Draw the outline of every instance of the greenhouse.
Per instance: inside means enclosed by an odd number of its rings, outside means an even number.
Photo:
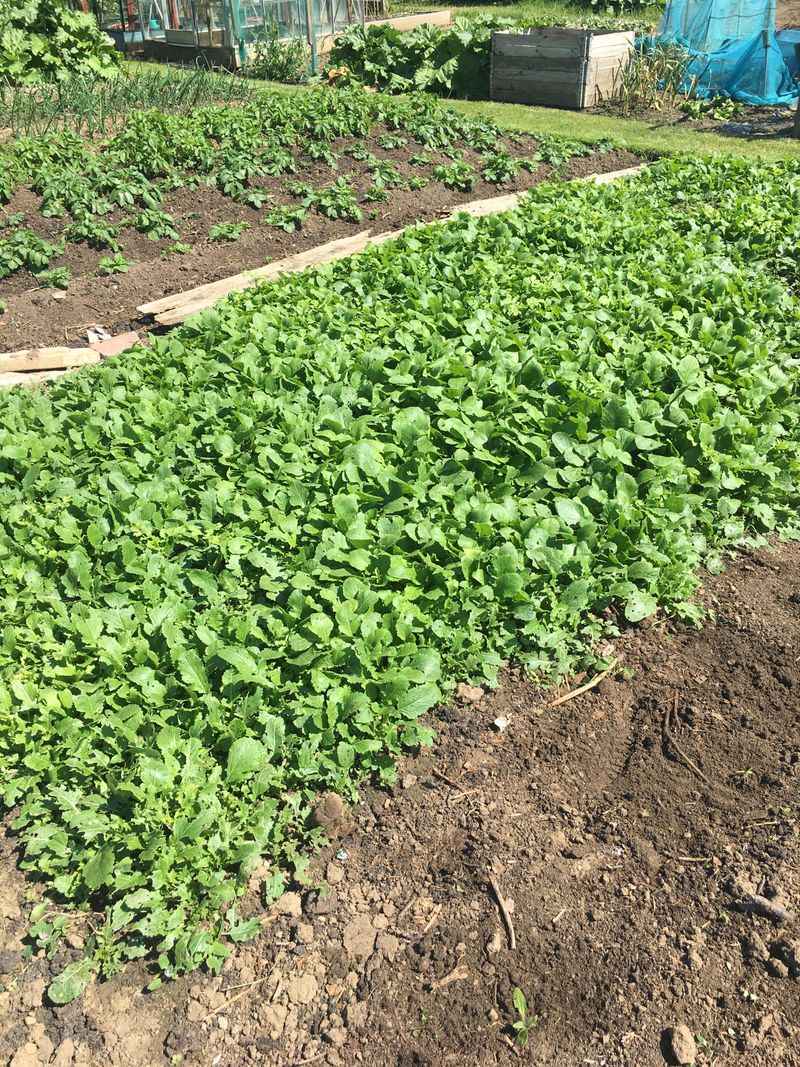
[[[313,45],[321,38],[333,35],[352,23],[363,21],[363,0],[119,0],[119,10],[109,19],[104,19],[104,26],[122,50],[142,51],[147,58],[178,62],[205,59],[214,65],[235,67],[246,62],[249,47],[262,35],[275,33],[282,38],[303,37]]]

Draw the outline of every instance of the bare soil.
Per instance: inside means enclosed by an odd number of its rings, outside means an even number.
[[[129,227],[120,236],[123,254],[134,264],[127,273],[103,277],[97,275],[98,261],[110,252],[81,245],[68,245],[65,254],[51,262],[51,267],[67,266],[73,275],[66,292],[42,288],[33,275],[23,270],[0,282],[0,299],[8,305],[5,314],[0,314],[0,350],[15,350],[39,345],[85,343],[87,328],[98,323],[114,334],[130,329],[148,329],[136,310],[137,305],[238,273],[368,228],[379,232],[442,217],[460,203],[529,188],[556,175],[555,167],[543,164],[532,174],[522,170],[516,179],[501,187],[480,180],[470,193],[456,192],[433,180],[421,190],[390,189],[387,203],[362,202],[363,217],[360,221],[334,220],[310,212],[299,232],[289,233],[263,222],[269,206],[300,204],[284,190],[290,181],[303,181],[317,188],[329,185],[342,175],[351,180],[360,198],[373,183],[366,165],[340,154],[337,169],[307,159],[298,172],[258,183],[274,200],[259,211],[238,203],[206,185],[178,190],[165,199],[163,208],[176,217],[180,241],[192,248],[184,255],[168,253],[173,240],[153,241]],[[572,178],[634,166],[641,160],[626,151],[612,151],[574,159],[556,171],[560,177]],[[65,221],[39,215],[39,198],[25,189],[19,191],[6,208],[8,214],[24,212],[24,225],[48,240],[58,240]],[[377,143],[380,131],[363,142],[376,157],[394,162],[405,179],[430,173],[430,167],[452,160],[437,152],[425,152],[432,159],[429,168],[411,165],[408,158],[425,150],[413,142],[400,149],[385,150]],[[237,241],[210,241],[209,228],[219,222],[247,222],[249,227]],[[536,141],[523,135],[504,145],[514,156],[527,157],[535,151]],[[482,161],[476,152],[464,150],[464,158],[480,173]],[[354,141],[342,139],[331,146],[339,154]]]
[[[737,104],[733,114],[727,114],[723,106],[694,118],[676,107],[664,106],[657,109],[643,108],[622,114],[614,101],[610,101],[590,110],[596,113],[612,114],[622,119],[632,118],[649,123],[652,129],[679,126],[684,128],[711,132],[734,139],[754,140],[792,138],[794,134],[795,109],[791,108]]]
[[[343,835],[313,861],[309,878],[264,914],[266,929],[257,941],[239,947],[218,977],[194,974],[147,995],[145,965],[90,987],[82,1000],[58,1009],[46,1003],[46,980],[80,952],[82,930],[76,925],[53,959],[23,957],[23,910],[39,891],[18,873],[12,836],[2,838],[0,901],[0,1063],[21,1067],[129,1067],[283,1065],[434,1067],[525,1063],[553,1066],[655,1067],[677,1062],[668,1029],[684,1023],[695,1037],[697,1067],[796,1067],[800,1062],[800,789],[800,545],[740,556],[725,574],[707,579],[702,596],[711,615],[701,631],[658,618],[628,631],[612,644],[620,666],[598,686],[553,708],[550,701],[587,681],[578,676],[556,692],[543,692],[510,669],[495,692],[465,690],[435,715],[436,747],[402,763],[396,789],[367,788]],[[526,1048],[513,1043],[513,988],[523,989],[533,1018]],[[516,939],[514,950],[489,882],[491,875],[505,901]]]

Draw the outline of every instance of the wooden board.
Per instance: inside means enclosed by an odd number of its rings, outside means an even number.
[[[19,386],[30,388],[60,377],[70,372],[66,370],[45,370],[25,373],[9,372],[0,373],[0,389],[7,389]]]
[[[61,347],[57,346],[23,350],[7,353],[0,353],[0,373],[15,372],[30,372],[69,368],[99,363],[101,358],[99,353],[88,347],[76,348]]]
[[[453,208],[449,218],[454,218],[461,214],[467,214],[473,217],[480,217],[512,210],[518,206],[521,198],[525,196],[525,192],[518,192],[480,200],[472,201]]]
[[[216,282],[209,283],[138,306],[137,310],[143,315],[157,315],[182,305],[202,301],[208,298],[219,299],[232,292],[244,290],[258,280],[276,277],[281,274],[326,262],[342,249],[346,252],[362,247],[371,230],[365,230],[351,237],[338,239],[258,268],[244,272]]]
[[[646,170],[647,164],[641,164],[633,167],[599,174],[589,175],[582,179],[597,184],[606,184],[623,178],[634,177]]]
[[[248,288],[256,282],[275,279],[281,275],[323,265],[364,249],[367,245],[371,231],[367,230],[349,238],[340,239],[265,266],[204,287],[205,292],[199,293],[195,290],[178,296],[186,298],[155,315],[156,321],[163,325],[171,325],[182,321],[190,314],[194,314],[211,306],[227,295]]]

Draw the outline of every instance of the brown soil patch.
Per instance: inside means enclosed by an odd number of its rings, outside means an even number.
[[[714,133],[734,139],[756,140],[790,138],[794,136],[795,108],[763,106],[752,106],[737,104],[735,110],[728,116],[723,107],[715,113],[709,112],[695,118],[674,107],[666,106],[659,109],[642,108],[631,113],[620,114],[613,100],[590,110],[599,113],[611,114],[620,119],[630,118],[649,123],[652,129],[676,126]]]
[[[587,693],[560,706],[512,671],[494,693],[467,692],[437,713],[437,747],[403,764],[396,789],[366,789],[353,826],[313,863],[309,879],[268,913],[268,928],[258,941],[239,947],[217,979],[196,974],[145,995],[146,969],[132,968],[63,1009],[46,1005],[45,978],[79,953],[77,936],[51,960],[21,958],[22,906],[34,893],[14,867],[13,842],[7,836],[0,874],[0,1062],[22,1067],[210,1065],[368,1064],[425,1067],[526,1063],[553,1066],[657,1067],[671,1061],[666,1029],[684,1022],[697,1038],[697,1067],[796,1067],[800,1062],[800,933],[797,917],[782,924],[746,910],[749,893],[800,913],[800,545],[741,556],[726,574],[707,580],[703,595],[711,616],[701,632],[659,619],[624,633],[614,646],[623,667]],[[524,1050],[511,1042],[512,989],[522,988],[538,1021]],[[492,873],[508,905],[517,941],[512,950],[487,878]],[[674,706],[676,719],[666,739],[664,714]]]
[[[19,272],[0,282],[0,297],[8,306],[0,321],[0,350],[13,350],[40,345],[85,341],[87,327],[97,322],[115,334],[131,328],[145,328],[136,311],[137,305],[244,271],[370,227],[375,232],[396,229],[417,221],[435,221],[459,203],[532,187],[556,175],[554,167],[543,164],[532,174],[522,170],[516,180],[501,187],[480,180],[470,193],[458,193],[433,180],[421,190],[390,189],[387,203],[362,202],[363,218],[357,222],[331,219],[311,212],[298,233],[287,233],[263,222],[268,205],[258,211],[235,202],[213,187],[182,188],[166,198],[163,208],[176,216],[181,242],[193,246],[189,254],[165,254],[173,240],[152,241],[131,228],[121,232],[122,253],[134,264],[128,273],[98,278],[97,263],[110,252],[81,245],[68,245],[65,255],[53,260],[50,267],[68,266],[73,274],[66,294],[37,287],[37,280],[27,272]],[[350,179],[361,198],[373,182],[366,165],[341,154],[337,169],[308,160],[297,173],[259,182],[278,204],[299,206],[299,202],[284,191],[291,181],[304,181],[317,188],[331,184],[340,175]],[[363,143],[377,158],[394,161],[404,178],[430,174],[430,167],[452,160],[412,142],[400,149],[384,150],[377,142],[378,132]],[[634,166],[641,160],[626,151],[612,151],[574,159],[556,173],[572,178]],[[57,240],[66,221],[38,215],[38,198],[28,190],[20,190],[6,208],[7,213],[25,212],[25,225],[46,239]],[[211,242],[208,237],[209,228],[216,223],[246,221],[250,228],[235,242]],[[532,155],[537,145],[534,139],[522,136],[503,146],[520,158]],[[429,168],[410,165],[409,156],[424,153],[432,159]],[[480,173],[482,162],[477,153],[466,149],[462,155]],[[354,141],[342,139],[331,146],[339,153]]]

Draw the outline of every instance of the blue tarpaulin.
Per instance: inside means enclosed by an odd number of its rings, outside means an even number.
[[[800,87],[790,72],[775,35],[775,0],[669,0],[657,37],[658,44],[676,44],[691,54],[684,90],[693,89],[697,97],[725,96],[750,104],[792,105],[800,95]]]

